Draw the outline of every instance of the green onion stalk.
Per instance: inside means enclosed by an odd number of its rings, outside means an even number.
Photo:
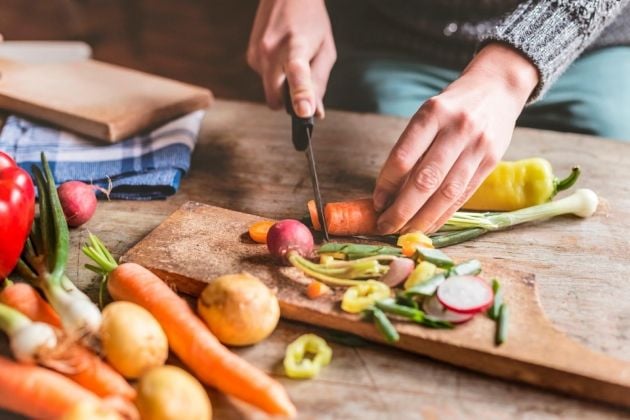
[[[98,308],[65,274],[70,243],[68,227],[57,192],[53,176],[44,153],[41,154],[43,172],[36,166],[32,166],[38,191],[39,203],[39,216],[35,221],[29,238],[26,243],[21,259],[15,269],[22,277],[40,289],[59,316],[65,332],[69,340],[85,340],[89,344],[93,344],[92,340],[98,337],[102,318]]]
[[[520,224],[552,218],[557,216],[570,214],[584,218],[592,216],[597,209],[599,200],[595,192],[589,189],[579,189],[573,194],[562,199],[510,212],[491,213],[463,212],[465,211],[456,212],[437,233],[431,235],[434,247],[440,248],[458,244],[478,237],[490,232],[504,230]]]

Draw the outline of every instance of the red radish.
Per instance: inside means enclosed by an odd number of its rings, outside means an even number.
[[[437,288],[437,297],[440,303],[450,310],[461,313],[478,313],[488,308],[493,303],[493,292],[491,287],[481,278],[474,276],[453,276],[448,278]]]
[[[269,230],[267,236],[267,247],[272,256],[279,258],[286,262],[289,253],[294,252],[305,258],[309,257],[313,254],[314,242],[311,231],[302,223],[293,219],[285,219],[274,224]]]
[[[428,316],[441,321],[445,321],[457,324],[466,322],[473,318],[476,314],[472,313],[461,313],[453,311],[447,309],[441,304],[436,296],[433,296],[425,300],[423,304],[423,309]]]
[[[402,283],[406,280],[413,270],[415,266],[414,261],[408,258],[396,258],[389,264],[389,268],[386,274],[381,277],[380,281],[386,284],[391,287],[394,287]]]
[[[80,181],[69,181],[60,185],[57,190],[63,211],[67,222],[70,227],[78,227],[90,220],[96,210],[97,202],[95,191],[99,190],[103,192],[108,196],[110,191],[104,189],[100,187],[86,184]]]

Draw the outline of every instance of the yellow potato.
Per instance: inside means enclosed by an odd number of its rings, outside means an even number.
[[[108,362],[125,377],[132,379],[138,378],[149,369],[164,364],[168,355],[168,344],[166,335],[157,321],[148,311],[136,304],[129,302],[119,301],[108,305],[104,310],[101,331],[102,346]]]
[[[279,303],[274,293],[259,279],[247,273],[241,273],[218,277],[205,288],[198,301],[198,311],[214,335],[222,342],[227,345],[242,346],[258,343],[270,335],[277,325],[280,315]]]
[[[71,410],[64,415],[61,420],[84,420],[88,419],[93,420],[123,420],[123,417],[111,408],[108,408],[103,405],[99,405],[88,402],[80,402],[74,406]]]
[[[142,420],[210,420],[212,416],[212,409],[210,401],[204,388],[194,377],[182,369],[174,366],[163,366],[152,369],[142,376],[137,385],[138,396],[135,402]]]

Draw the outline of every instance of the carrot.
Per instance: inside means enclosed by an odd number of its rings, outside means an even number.
[[[376,226],[378,215],[374,209],[372,199],[367,198],[343,202],[327,203],[324,209],[324,213],[329,234],[340,236],[367,235],[373,235],[378,234]],[[314,201],[312,200],[308,202],[308,206],[312,224],[316,230],[320,230],[321,228]]]
[[[68,354],[72,354],[72,361],[80,368],[77,373],[63,373],[68,378],[99,396],[103,397],[117,395],[131,400],[135,398],[136,392],[134,388],[118,373],[97,355],[79,344],[74,344],[68,350]],[[61,323],[59,318],[52,308],[33,287],[24,283],[16,283],[5,288],[0,294],[0,302],[12,307],[21,312],[33,321],[42,322],[61,328]]]
[[[311,299],[316,299],[324,295],[331,293],[331,288],[324,283],[314,280],[307,286],[307,290],[306,292],[307,296]]]
[[[269,230],[275,223],[274,221],[264,220],[253,223],[249,228],[248,232],[251,239],[258,243],[262,244],[266,244],[267,240],[267,234]]]
[[[158,277],[146,268],[134,263],[125,263],[118,266],[111,271],[108,282],[108,291],[115,300],[123,300],[133,302],[147,309],[158,321],[166,333],[170,347],[189,368],[205,383],[256,406],[271,414],[278,414],[292,416],[296,415],[296,410],[282,385],[223,346],[194,313],[186,302],[182,299]]]
[[[46,323],[61,329],[62,327],[60,319],[53,309],[41,296],[35,288],[25,283],[15,283],[6,287],[0,294],[0,302],[12,307],[21,312],[33,321],[42,322]]]
[[[21,414],[30,418],[51,419],[63,416],[78,403],[86,401],[100,405],[101,401],[96,395],[80,386],[74,382],[55,372],[33,365],[20,364],[0,355],[0,407]]]

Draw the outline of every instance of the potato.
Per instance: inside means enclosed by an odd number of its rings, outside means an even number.
[[[108,305],[104,310],[101,328],[101,337],[103,349],[108,362],[126,378],[134,379],[139,377],[150,368],[163,365],[168,357],[168,344],[166,335],[156,319],[146,310],[140,306],[130,302],[119,301]]]
[[[71,410],[64,414],[61,420],[84,420],[88,419],[93,420],[123,420],[123,417],[116,412],[113,408],[109,408],[104,405],[98,405],[91,402],[80,402],[74,406]]]
[[[141,377],[137,385],[138,396],[135,402],[142,420],[208,420],[212,418],[212,410],[210,401],[204,388],[194,377],[182,369],[174,366],[162,366],[150,370]]]
[[[244,272],[239,274],[226,275],[216,278],[205,288],[198,301],[198,311],[214,335],[224,344],[236,346],[243,346],[250,345],[260,342],[271,334],[277,325],[280,315],[279,303],[275,295],[264,283],[254,276]]]

